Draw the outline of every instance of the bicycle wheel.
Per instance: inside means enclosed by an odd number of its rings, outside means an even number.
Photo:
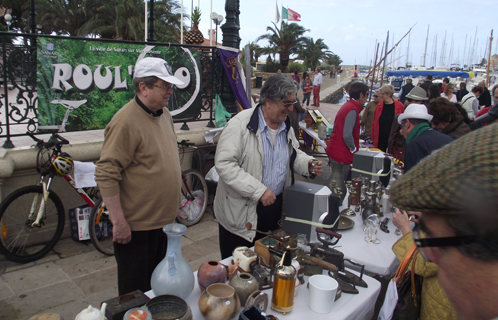
[[[182,206],[179,211],[179,214],[176,219],[178,222],[187,226],[191,226],[199,222],[202,218],[206,209],[208,201],[208,190],[206,182],[204,178],[200,172],[194,169],[190,169],[183,172],[186,183],[182,181]]]
[[[111,256],[114,255],[114,251],[112,237],[113,237],[112,232],[113,226],[110,220],[109,213],[105,206],[101,198],[99,198],[92,209],[90,216],[89,224],[89,228],[90,240],[97,250],[103,254]]]
[[[0,204],[0,224],[1,228],[0,237],[0,253],[4,255],[10,261],[21,263],[33,262],[47,254],[55,246],[61,235],[64,227],[65,213],[63,205],[60,199],[54,192],[50,192],[39,227],[31,227],[32,223],[36,220],[36,213],[40,205],[43,194],[42,186],[27,186],[16,190],[6,197]],[[34,214],[30,215],[31,208],[34,208]]]

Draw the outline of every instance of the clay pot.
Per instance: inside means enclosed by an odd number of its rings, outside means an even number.
[[[201,292],[205,290],[208,286],[214,283],[225,283],[227,279],[227,271],[225,266],[220,263],[216,261],[206,261],[199,267],[197,277],[198,282]]]
[[[240,300],[241,306],[245,306],[246,302],[248,298],[251,294],[259,289],[259,283],[251,274],[247,273],[239,273],[232,278],[230,282],[230,286],[232,286],[235,290],[238,295]]]
[[[225,320],[236,319],[240,310],[240,302],[234,288],[226,284],[218,283],[210,285],[201,295],[198,304],[200,311],[206,320]]]

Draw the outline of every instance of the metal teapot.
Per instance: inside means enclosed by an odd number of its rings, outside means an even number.
[[[107,304],[103,302],[100,310],[89,305],[86,309],[82,310],[75,318],[75,320],[108,320],[105,316],[105,312]]]

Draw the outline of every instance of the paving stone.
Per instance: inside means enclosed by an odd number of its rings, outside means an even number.
[[[207,221],[200,224],[199,224],[189,227],[184,235],[186,237],[194,241],[198,241],[204,239],[209,238],[213,236],[218,235],[218,223],[217,223],[213,221]]]
[[[84,241],[75,241],[71,238],[66,238],[58,241],[56,245],[52,250],[53,252],[61,258],[65,258],[69,257],[83,253],[89,252],[94,250],[94,247],[90,240]]]
[[[2,274],[22,269],[31,267],[36,265],[36,263],[34,262],[23,264],[13,262],[5,260],[0,263],[0,270],[1,270],[0,274]]]
[[[77,287],[74,283],[69,280],[68,280],[34,290],[26,292],[23,294],[16,295],[5,300],[5,301],[13,306],[20,317],[27,317],[39,314],[45,312],[49,312],[46,310],[55,310],[54,308],[65,304],[69,302],[80,300],[84,294],[82,290]]]
[[[106,256],[95,250],[90,252],[77,255],[63,259],[61,259],[55,262],[70,278],[74,278],[89,274],[99,270],[106,269],[117,265],[114,256]]]
[[[219,236],[218,235],[208,238],[208,240],[213,242],[217,244],[218,246],[219,244]]]
[[[19,317],[18,316],[15,309],[13,305],[9,304],[8,302],[4,300],[0,300],[0,311],[1,309],[0,316],[0,320],[11,320],[16,319]]]
[[[192,261],[200,259],[205,257],[212,253],[219,253],[219,246],[213,242],[208,240],[201,240],[203,241],[198,241],[191,244],[182,248],[182,256],[188,263]],[[205,262],[209,259],[204,259]]]
[[[65,281],[69,279],[64,271],[60,267],[50,261],[49,263],[37,265],[32,267],[15,271],[2,275],[2,277],[9,286],[13,290],[15,295],[20,295],[28,291],[51,285]]]
[[[110,287],[115,287],[117,291],[117,266],[115,265],[103,270],[99,270],[90,274],[74,278],[71,280],[87,295],[92,294],[96,292],[104,290]]]
[[[0,275],[0,300],[2,300],[9,297],[14,295],[14,292],[2,277]],[[1,307],[0,309],[1,311]]]
[[[182,236],[181,243],[181,247],[185,247],[183,246],[188,245],[194,242],[194,241],[184,236]]]

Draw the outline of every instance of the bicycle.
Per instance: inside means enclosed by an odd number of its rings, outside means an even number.
[[[65,218],[65,212],[63,204],[58,195],[50,189],[53,178],[61,175],[78,193],[90,207],[94,207],[94,199],[99,197],[98,190],[94,188],[76,188],[75,183],[70,174],[73,166],[73,159],[66,153],[62,152],[62,146],[69,144],[69,141],[54,132],[47,143],[30,133],[26,133],[36,142],[36,146],[39,150],[36,161],[36,168],[40,175],[39,184],[19,188],[7,196],[0,204],[0,253],[12,262],[25,263],[35,261],[46,255],[55,245],[63,232]]]
[[[179,210],[179,214],[176,218],[176,221],[187,226],[191,226],[199,222],[202,218],[207,207],[207,203],[208,189],[206,181],[200,172],[194,169],[182,171],[182,205]],[[114,253],[112,238],[112,223],[109,218],[109,213],[102,199],[98,199],[91,211],[89,221],[90,239],[97,250],[106,255],[113,255]],[[184,140],[180,141],[176,143],[183,148],[196,148],[194,144]]]
[[[182,187],[181,191],[182,195],[182,205],[177,216],[176,221],[187,226],[192,226],[199,222],[202,218],[206,210],[208,202],[208,186],[202,174],[197,170],[193,169],[182,171]],[[197,148],[194,143],[189,143],[188,140],[183,140],[177,144],[182,147],[182,151],[184,152],[185,148]],[[180,163],[183,160],[183,154]]]

